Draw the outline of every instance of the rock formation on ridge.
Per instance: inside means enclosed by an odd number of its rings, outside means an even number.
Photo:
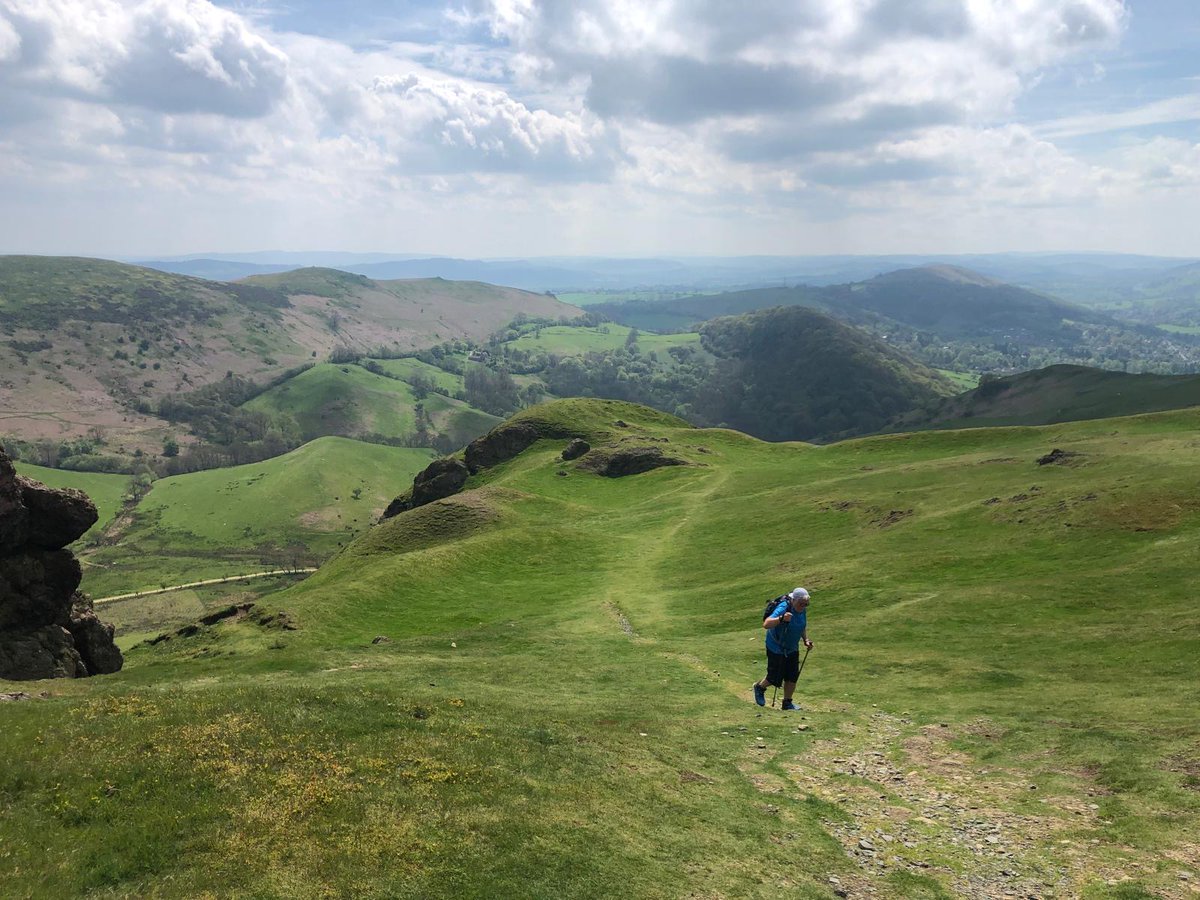
[[[0,447],[0,678],[17,680],[59,677],[81,677],[118,671],[124,661],[113,641],[113,626],[102,623],[95,615],[90,599],[77,591],[82,570],[71,551],[63,548],[84,534],[98,518],[93,502],[81,491],[52,489],[17,474],[9,458]]]

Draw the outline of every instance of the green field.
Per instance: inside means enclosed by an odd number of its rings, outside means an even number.
[[[580,355],[586,352],[612,350],[623,347],[630,331],[629,327],[613,323],[592,327],[568,326],[553,326],[542,328],[539,333],[530,332],[509,343],[512,347],[522,350],[536,350],[563,355]],[[699,346],[699,333],[658,334],[641,332],[638,338],[639,349],[644,353],[655,351],[663,351],[672,346]]]
[[[413,410],[416,400],[409,385],[404,382],[375,375],[355,364],[326,364],[315,366],[257,396],[244,405],[246,409],[272,414],[285,414],[295,418],[307,440],[325,435],[351,436],[376,434],[393,437],[411,434],[414,427]]]
[[[401,379],[419,373],[448,390],[462,391],[462,378],[415,360],[374,360],[395,378],[379,375],[353,364],[323,364],[315,366],[267,391],[245,404],[245,408],[277,415],[286,414],[295,419],[306,438],[331,435],[393,439],[410,438],[415,430],[415,406],[422,402],[434,429],[449,435],[459,444],[466,444],[501,420],[452,397],[431,393],[422,401],[417,400],[410,385]]]
[[[935,370],[944,376],[961,391],[971,390],[978,386],[979,380],[979,376],[974,373],[966,373],[941,368]]]
[[[249,465],[191,473],[158,480],[137,506],[130,522],[108,544],[82,554],[85,591],[100,597],[300,564],[309,566],[329,556],[363,530],[433,457],[432,451],[368,444],[337,437],[321,438],[280,457]]]
[[[616,402],[565,401],[522,414],[604,443],[651,444],[691,464],[610,480],[560,461],[564,439],[546,440],[469,482],[467,492],[376,526],[309,579],[268,599],[300,626],[288,632],[247,620],[133,652],[118,676],[46,685],[50,699],[8,705],[0,735],[0,878],[13,896],[518,897],[901,897],[1178,897],[1200,880],[1200,742],[1194,548],[1200,533],[1195,410],[1046,427],[890,435],[825,446],[762,443],[731,431],[690,429],[667,416]],[[801,679],[800,714],[753,706],[748,684],[761,675],[762,602],[798,583],[813,590],[809,632],[816,644]],[[1055,446],[1073,453],[1064,464],[1039,467],[1034,460]]]
[[[16,469],[18,473],[43,483],[52,488],[73,488],[85,491],[97,506],[98,520],[86,534],[83,539],[99,534],[111,521],[121,509],[123,498],[130,486],[131,478],[127,475],[78,472],[50,468],[17,462]]]
[[[408,380],[419,375],[431,381],[439,388],[452,394],[463,389],[463,377],[414,358],[403,358],[399,359],[378,359],[372,361],[390,374],[403,380]]]
[[[1195,335],[1200,335],[1200,326],[1164,325],[1156,326],[1161,330],[1173,333]]]

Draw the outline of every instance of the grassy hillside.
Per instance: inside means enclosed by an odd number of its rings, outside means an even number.
[[[366,353],[383,345],[410,349],[461,338],[482,341],[522,313],[528,316],[573,319],[583,312],[548,295],[471,281],[449,281],[439,278],[403,280],[375,280],[334,269],[306,268],[284,273],[250,276],[237,284],[279,291],[290,297],[294,306],[311,317],[317,317],[338,343]]]
[[[558,459],[565,440],[547,440],[469,482],[466,494],[403,514],[370,531],[308,581],[271,599],[300,626],[285,632],[250,618],[132,653],[118,676],[45,686],[51,699],[9,705],[0,734],[0,874],[13,894],[488,897],[834,897],[1050,896],[1100,898],[1181,897],[1200,876],[1197,750],[1194,555],[1200,520],[1195,484],[1197,411],[1027,429],[994,429],[880,437],[822,447],[764,444],[733,432],[695,430],[627,405],[572,401],[529,412],[605,441],[648,442],[693,463],[620,479],[599,478]],[[799,582],[814,590],[809,633],[817,643],[802,674],[799,715],[753,706],[747,685],[761,674],[762,601]],[[1038,468],[1033,460],[1053,446],[1074,452],[1067,465]]]
[[[98,431],[108,440],[107,453],[125,457],[137,450],[158,454],[166,437],[181,438],[180,430],[158,417],[158,401],[220,381],[229,373],[263,383],[303,363],[324,359],[336,348],[347,346],[364,353],[380,347],[416,349],[459,338],[481,341],[522,313],[533,317],[574,318],[581,311],[550,296],[483,284],[427,280],[384,283],[332,269],[307,269],[255,277],[236,283],[219,282],[102,260],[60,257],[0,256],[0,398],[0,434],[23,440],[76,438]]]
[[[413,411],[416,399],[405,382],[375,375],[356,365],[321,364],[308,370],[267,391],[245,404],[246,409],[275,414],[286,414],[294,418],[307,439],[325,435],[349,436],[375,434],[391,437],[410,435],[414,428]]]
[[[399,359],[380,359],[372,361],[389,374],[406,381],[418,376],[432,382],[435,386],[452,394],[463,389],[463,377],[452,373],[415,358],[401,358]]]
[[[943,400],[929,409],[904,416],[893,426],[893,430],[911,430],[919,428],[955,428],[1006,425],[1039,425],[1183,408],[1200,405],[1200,375],[1167,376],[1104,371],[1085,367],[1060,365],[992,380],[971,391]]]
[[[414,359],[370,361],[395,377],[376,374],[356,364],[321,364],[309,369],[261,394],[244,405],[245,409],[275,415],[287,415],[294,419],[307,440],[328,434],[355,437],[412,438],[416,425],[416,405],[421,403],[434,431],[454,436],[456,445],[465,444],[495,425],[500,419],[476,409],[462,401],[431,392],[419,401],[410,385],[399,378],[413,378],[417,373],[442,389],[462,391],[462,378]]]
[[[565,355],[578,355],[594,351],[614,350],[624,346],[631,328],[627,326],[607,323],[596,327],[552,326],[528,333],[509,343],[514,349]],[[639,333],[637,340],[641,352],[662,351],[674,346],[698,346],[700,338],[699,333],[679,333],[671,334]]]
[[[284,326],[290,305],[285,295],[260,287],[229,285],[101,260],[75,258],[0,256],[0,324],[7,338],[0,341],[0,369],[7,373],[0,383],[0,431],[20,439],[80,437],[95,429],[105,434],[124,450],[157,450],[171,429],[153,414],[153,402],[168,393],[185,391],[223,377],[226,372],[254,377],[304,361],[312,352]]]
[[[368,444],[330,436],[309,443],[279,458],[242,466],[192,473],[158,480],[129,516],[109,524],[101,546],[82,552],[85,591],[100,597],[230,575],[320,562],[365,529],[386,505],[434,457],[431,451]],[[63,486],[82,484],[95,477],[84,473],[61,473]]]

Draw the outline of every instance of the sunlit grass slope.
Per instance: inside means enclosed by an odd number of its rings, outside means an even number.
[[[1193,553],[1200,530],[1195,411],[1049,427],[894,435],[822,447],[762,443],[731,431],[692,429],[662,413],[605,401],[561,401],[522,414],[545,431],[585,433],[594,444],[652,445],[691,464],[618,479],[599,478],[559,459],[566,439],[546,440],[470,481],[465,492],[376,526],[307,581],[270,599],[301,627],[292,633],[245,621],[131,653],[121,675],[85,682],[47,684],[52,699],[8,706],[0,736],[0,877],[16,894],[431,897],[832,897],[834,891],[890,897],[1015,896],[1181,897],[1182,874],[1200,879],[1194,836],[1200,821],[1194,692],[1199,672]],[[799,715],[753,706],[747,685],[761,674],[762,602],[798,583],[814,591],[809,632],[817,643],[802,676]],[[1071,453],[1064,464],[1039,467],[1034,460],[1055,446]]]
[[[186,474],[158,480],[138,505],[129,524],[117,534],[115,544],[86,555],[83,588],[97,597],[279,567],[300,560],[324,559],[369,526],[387,504],[433,457],[432,451],[370,444],[327,436],[280,457],[242,466]]]
[[[50,468],[17,462],[16,467],[18,473],[43,483],[52,488],[71,488],[84,490],[97,506],[98,519],[86,535],[85,539],[103,530],[120,510],[124,496],[130,485],[130,476],[117,474],[78,472]]]
[[[462,389],[462,379],[428,365],[410,360],[375,361],[398,377],[394,378],[379,375],[353,364],[320,364],[270,389],[247,403],[245,408],[275,414],[283,413],[295,418],[306,438],[328,435],[409,438],[416,428],[415,407],[421,401],[435,429],[470,441],[501,420],[458,400],[438,394],[430,394],[419,402],[410,385],[399,379],[420,372],[442,386],[457,391]]]
[[[439,388],[454,393],[463,389],[464,384],[463,377],[447,371],[415,358],[400,358],[398,359],[380,359],[372,361],[386,372],[400,378],[406,380],[418,375],[430,380]]]
[[[543,328],[538,332],[530,332],[511,342],[510,346],[523,350],[536,350],[563,355],[577,355],[592,351],[614,350],[624,346],[631,328],[611,322],[596,327],[564,326],[552,326]],[[638,347],[642,352],[663,351],[672,346],[699,346],[699,333],[656,334],[651,332],[643,332],[638,335]]]
[[[319,364],[256,397],[245,405],[247,409],[269,413],[282,413],[293,416],[307,438],[333,434],[347,436],[373,434],[395,437],[411,434],[414,427],[413,410],[416,400],[409,385],[405,382],[376,375],[356,365]]]

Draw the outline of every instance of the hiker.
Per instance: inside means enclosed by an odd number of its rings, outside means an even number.
[[[793,698],[800,667],[799,647],[802,642],[809,651],[814,643],[807,637],[806,611],[810,601],[809,593],[804,587],[797,587],[790,592],[776,598],[774,610],[763,619],[763,627],[766,631],[767,675],[752,686],[755,700],[759,706],[766,706],[765,688],[769,685],[777,688],[782,684],[784,691],[782,710],[797,710]]]

